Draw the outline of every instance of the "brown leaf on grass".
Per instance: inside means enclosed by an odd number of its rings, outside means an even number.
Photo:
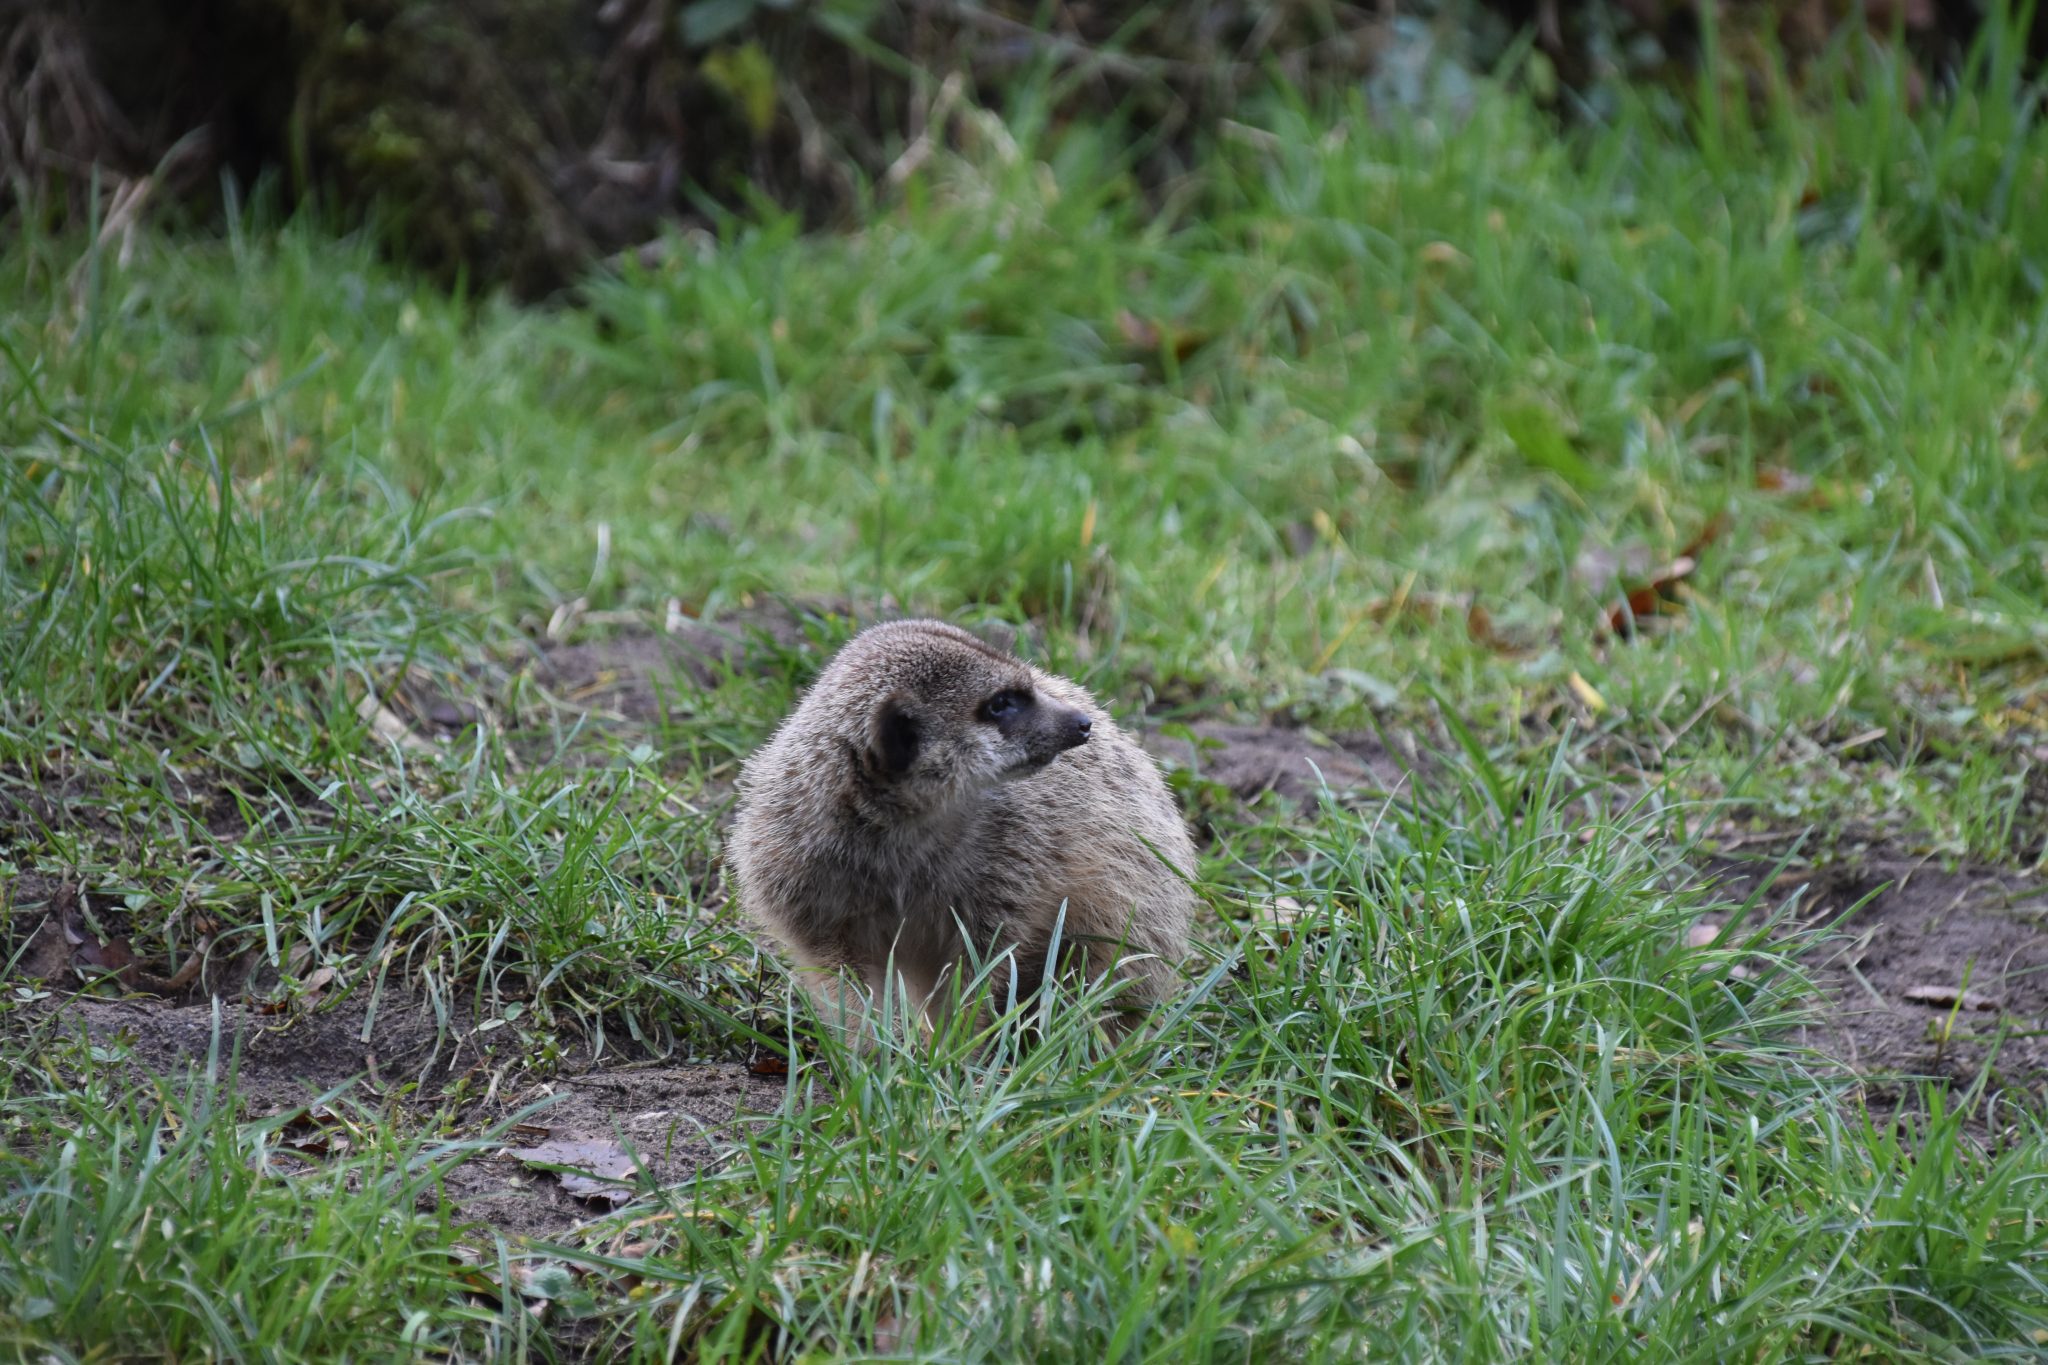
[[[635,1192],[629,1183],[637,1168],[632,1155],[614,1141],[600,1138],[556,1138],[525,1148],[511,1149],[511,1155],[532,1168],[566,1168],[553,1171],[565,1193],[580,1200],[617,1207],[629,1201]]]
[[[1475,602],[1467,609],[1466,620],[1468,635],[1474,642],[1502,655],[1521,656],[1531,652],[1530,646],[1509,638],[1495,627],[1491,614],[1483,604]]]
[[[1723,932],[1724,926],[1719,923],[1702,920],[1689,927],[1685,936],[1686,946],[1693,948],[1707,948],[1712,946]],[[1748,967],[1738,963],[1728,968],[1728,975],[1732,980],[1749,980],[1754,972]],[[1701,970],[1710,970],[1715,963],[1710,961],[1701,965]]]
[[[1775,493],[1801,494],[1811,491],[1814,485],[1812,477],[1779,466],[1768,466],[1757,469],[1754,481],[1758,490]]]
[[[363,696],[357,707],[357,716],[368,724],[373,734],[384,741],[400,748],[417,752],[438,752],[433,744],[419,735],[401,718],[381,702],[374,693]]]
[[[786,1076],[789,1069],[788,1057],[757,1047],[748,1061],[748,1070],[750,1074],[760,1076]]]
[[[1992,1011],[2000,1008],[2000,1001],[1994,997],[1957,986],[1921,985],[1908,988],[1903,992],[1903,998],[1913,1003],[1945,1008]]]
[[[1213,339],[1213,334],[1205,329],[1180,327],[1172,324],[1162,325],[1122,308],[1116,316],[1117,332],[1125,344],[1136,350],[1154,354],[1170,350],[1176,362],[1184,361]]]
[[[1651,575],[1648,581],[1627,590],[1623,597],[1606,610],[1598,633],[1600,637],[1630,638],[1635,634],[1637,623],[1655,616],[1677,601],[1677,587],[1697,570],[1699,554],[1720,535],[1724,527],[1724,518],[1718,514],[1674,559]]]
[[[44,910],[44,920],[33,932],[14,964],[16,972],[25,979],[35,981],[53,981],[64,977],[71,967],[73,945],[65,923],[76,901],[76,888],[68,882],[55,887]],[[11,894],[0,895],[0,908],[12,908],[13,903]]]
[[[1249,907],[1254,924],[1266,932],[1267,940],[1276,945],[1284,945],[1292,942],[1298,925],[1309,912],[1295,897],[1281,895],[1264,901],[1254,900]]]
[[[1469,593],[1437,593],[1423,592],[1402,592],[1372,599],[1363,605],[1360,611],[1361,617],[1383,624],[1409,615],[1433,625],[1447,612],[1468,612],[1475,601]]]
[[[327,1105],[314,1105],[291,1114],[278,1131],[283,1146],[295,1153],[309,1158],[348,1154],[358,1134],[355,1124],[345,1115]]]
[[[161,995],[170,996],[181,994],[198,979],[215,937],[213,929],[206,929],[177,971],[167,978],[160,978],[137,970],[133,983],[142,989]]]
[[[1145,350],[1157,350],[1161,343],[1161,333],[1156,325],[1126,309],[1120,309],[1116,316],[1116,322],[1119,334],[1128,345]]]
[[[1638,623],[1662,612],[1667,605],[1676,601],[1675,588],[1696,570],[1697,564],[1693,558],[1682,556],[1654,572],[1648,581],[1628,589],[1620,600],[1607,609],[1603,633],[1622,638],[1633,637]]]
[[[70,965],[82,975],[93,978],[114,976],[124,985],[130,985],[140,969],[127,939],[120,935],[110,935],[103,941],[94,934],[81,905],[75,888],[65,887],[52,902],[50,913],[58,919],[65,940],[70,947]]]
[[[903,1348],[904,1325],[900,1317],[892,1311],[884,1309],[876,1318],[873,1327],[872,1349],[877,1353],[894,1354]]]
[[[1572,571],[1573,578],[1596,593],[1604,593],[1620,577],[1621,561],[1616,552],[1607,546],[1587,543],[1581,547],[1575,556]]]
[[[259,1015],[272,1016],[285,1012],[296,1002],[310,1008],[317,1004],[323,992],[335,980],[336,972],[332,966],[323,966],[304,978],[295,991],[288,990],[273,999],[256,1004],[255,1009]]]

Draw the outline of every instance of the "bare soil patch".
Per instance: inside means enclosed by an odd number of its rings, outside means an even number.
[[[1807,1040],[1867,1078],[1866,1095],[1879,1111],[1912,1105],[1922,1077],[1965,1088],[1991,1065],[1986,1090],[2012,1101],[2048,1104],[2048,883],[2005,870],[1980,866],[1947,867],[1882,845],[1819,869],[1787,870],[1766,890],[1766,904],[1779,905],[1804,888],[1798,916],[1806,925],[1825,924],[1855,907],[1834,940],[1807,963],[1832,1005]],[[1722,860],[1710,869],[1733,894],[1745,896],[1770,872],[1768,866]]]
[[[1420,765],[1419,752],[1411,736],[1393,735],[1394,748],[1378,737],[1358,733],[1329,738],[1303,730],[1204,722],[1189,726],[1194,740],[1175,734],[1149,731],[1141,739],[1154,757],[1228,789],[1238,799],[1252,802],[1270,791],[1304,809],[1313,809],[1325,789],[1337,799],[1376,799],[1407,792]]]
[[[531,667],[534,678],[564,700],[612,718],[648,724],[660,720],[664,695],[672,695],[679,681],[707,688],[733,676],[761,671],[775,653],[802,650],[810,638],[809,627],[825,614],[847,615],[850,609],[839,603],[793,603],[777,601],[711,620],[677,619],[664,632],[631,631],[591,640],[544,647]]]
[[[774,1112],[784,1100],[782,1079],[755,1075],[738,1063],[641,1063],[602,1068],[540,1081],[503,1095],[465,1116],[468,1124],[481,1128],[539,1102],[546,1106],[520,1122],[501,1151],[457,1167],[444,1188],[456,1216],[487,1223],[504,1232],[539,1238],[554,1237],[604,1212],[646,1183],[672,1187],[714,1167],[731,1153],[736,1127],[744,1115]],[[605,1186],[610,1195],[532,1164],[551,1151],[569,1158],[544,1162],[596,1170],[595,1156],[610,1152],[637,1172],[632,1182]]]
[[[184,1003],[144,997],[106,998],[80,994],[54,998],[12,1020],[53,1041],[76,1037],[139,1073],[177,1080],[205,1071],[212,1056],[251,1116],[294,1113],[342,1086],[348,1099],[388,1111],[397,1122],[432,1123],[441,1136],[481,1136],[510,1123],[489,1151],[454,1168],[441,1192],[454,1216],[515,1235],[552,1239],[609,1210],[614,1200],[572,1194],[557,1173],[537,1168],[514,1153],[540,1143],[630,1152],[642,1181],[674,1185],[724,1159],[739,1115],[771,1111],[782,1103],[782,1083],[735,1062],[609,1060],[593,1066],[581,1057],[545,1080],[523,1070],[503,1030],[479,1031],[467,1016],[446,1017],[423,997],[389,995],[374,1007],[358,995],[295,1017],[268,1017],[249,1005],[224,999]]]

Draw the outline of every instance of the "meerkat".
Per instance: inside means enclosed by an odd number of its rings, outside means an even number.
[[[743,766],[729,859],[744,912],[785,946],[822,1007],[841,1013],[856,1004],[837,984],[846,968],[880,1001],[892,963],[899,990],[932,1021],[942,1014],[948,983],[962,981],[974,962],[1002,961],[995,1004],[1026,999],[1043,984],[1056,931],[1093,979],[1114,973],[1122,982],[1117,1007],[1130,1013],[1163,1001],[1177,982],[1194,907],[1192,840],[1154,761],[1075,682],[1041,671],[956,627],[927,619],[869,627],[840,649],[780,728]]]

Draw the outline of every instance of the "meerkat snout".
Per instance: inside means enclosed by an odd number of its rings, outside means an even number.
[[[1015,709],[1007,712],[996,723],[1018,737],[1026,756],[1021,766],[1025,772],[1034,772],[1045,767],[1064,753],[1085,743],[1091,733],[1093,722],[1087,714],[1079,709],[1028,696],[1010,703]]]
[[[915,1001],[924,1004],[966,963],[1007,958],[1017,999],[1037,989],[1054,939],[1076,948],[1091,978],[1112,973],[1126,983],[1123,1002],[1141,1007],[1165,997],[1177,980],[1173,965],[1185,955],[1194,899],[1186,881],[1196,862],[1186,827],[1155,765],[1077,683],[1043,672],[953,627],[928,620],[870,627],[841,649],[778,732],[744,765],[730,860],[744,910],[788,947],[824,1000],[842,1004],[828,977],[850,967],[879,995],[891,964]]]

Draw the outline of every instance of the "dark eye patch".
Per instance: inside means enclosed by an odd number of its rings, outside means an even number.
[[[987,722],[1000,723],[1021,713],[1031,702],[1030,694],[1014,689],[1005,689],[994,694],[983,703],[980,709],[980,718]]]

